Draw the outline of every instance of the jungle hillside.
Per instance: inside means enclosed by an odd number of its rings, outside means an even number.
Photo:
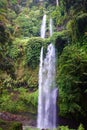
[[[43,46],[45,48],[44,55],[45,55],[47,50],[47,46],[51,43],[55,44],[56,52],[56,85],[58,89],[57,106],[57,114],[58,126],[57,130],[87,130],[87,0],[58,0],[60,1],[52,0],[0,0],[0,130],[23,130],[22,126],[27,124],[27,120],[30,126],[36,127],[37,110],[38,102],[38,77],[41,47]],[[44,39],[40,37],[40,32],[42,20],[44,14],[48,15],[47,16],[46,26],[46,38]],[[53,34],[54,35],[50,36],[49,27],[49,20],[51,16],[53,23]]]

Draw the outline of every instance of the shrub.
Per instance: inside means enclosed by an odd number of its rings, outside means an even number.
[[[0,109],[5,111],[14,112],[20,111],[24,111],[26,108],[23,102],[19,100],[18,101],[18,97],[16,100],[13,93],[9,94],[8,92],[4,92],[0,98]],[[13,98],[14,98],[14,99],[13,100]]]
[[[84,126],[82,125],[84,124],[80,124],[80,125],[77,130],[85,130]]]
[[[15,36],[19,37],[18,36],[30,37],[35,36],[39,36],[40,34],[41,19],[41,12],[37,9],[38,8],[34,6],[35,8],[36,9],[32,8],[32,10],[29,10],[26,8],[21,11],[23,12],[19,14],[21,15],[17,15],[19,16],[15,19],[15,24],[16,22],[15,27],[16,28],[18,29],[15,29]]]
[[[74,129],[69,129],[69,127],[67,126],[59,126],[59,129],[57,130],[76,130]]]
[[[11,58],[15,60],[16,59],[17,59],[20,54],[20,50],[17,44],[13,43],[9,48],[9,52],[8,53]]]
[[[33,68],[37,68],[36,67],[39,63],[40,50],[41,50],[42,45],[44,45],[44,40],[41,38],[37,38],[34,37],[30,38],[27,44],[25,49],[26,57],[26,61],[27,65]]]
[[[56,47],[57,51],[58,49],[58,54],[61,54],[63,49],[65,46],[66,45],[69,43],[70,43],[71,39],[70,32],[69,30],[64,30],[60,32],[57,32],[53,33],[52,37],[51,38],[52,43],[54,43]]]
[[[28,91],[28,90],[24,88],[18,88],[20,89],[16,89],[15,91],[10,93],[3,91],[3,93],[0,97],[0,108],[1,112],[2,110],[14,113],[15,112],[27,112],[25,111],[29,112],[36,113],[37,109],[38,95],[38,91],[32,92],[33,93],[29,92]]]
[[[9,130],[22,130],[22,124],[18,122],[12,122],[10,127]]]
[[[87,87],[87,69],[87,57],[86,52],[87,54],[87,48],[86,50],[87,45],[86,44],[82,46],[77,45],[73,45],[65,47],[63,51],[61,56],[59,57],[58,64],[59,62],[57,77],[57,81],[59,88],[59,102],[60,112],[63,116],[68,113],[72,113],[73,117],[75,114],[75,117],[84,116],[82,117],[86,116],[87,106],[87,101],[84,99],[87,97],[86,93]]]
[[[2,120],[0,120],[0,128],[1,126],[0,130],[22,130],[22,124],[19,122],[13,122],[15,121],[11,122]]]
[[[19,98],[20,102],[22,100],[26,107],[29,106],[28,110],[34,113],[34,111],[35,113],[37,109],[38,95],[38,91],[32,92],[32,93],[21,91],[23,90],[20,90],[20,94]]]
[[[84,13],[80,15],[76,15],[71,21],[70,19],[68,23],[67,24],[67,28],[70,32],[70,34],[72,38],[73,42],[74,41],[78,39],[82,36],[84,36],[84,35],[87,30],[87,23],[86,25],[87,21],[87,13]]]

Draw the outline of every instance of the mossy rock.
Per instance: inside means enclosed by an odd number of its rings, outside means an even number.
[[[22,124],[20,122],[16,122],[12,121],[14,122],[5,121],[0,119],[0,130],[22,130]]]
[[[82,36],[84,36],[87,31],[87,13],[83,13],[83,14],[76,16],[74,16],[76,17],[71,20],[68,21],[70,22],[68,22],[66,27],[70,32],[71,38],[72,36],[72,41],[76,41],[78,39]]]
[[[52,43],[54,43],[56,47],[56,49],[57,49],[59,54],[61,54],[62,51],[65,45],[69,43],[71,39],[69,30],[64,30],[60,32],[55,32],[52,37],[51,39]]]
[[[86,31],[87,33],[87,13],[85,13],[80,15],[79,15],[76,20],[77,24],[78,31],[79,37],[82,33],[83,36]]]

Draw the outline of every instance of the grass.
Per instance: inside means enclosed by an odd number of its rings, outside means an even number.
[[[22,130],[40,130],[38,128],[26,126],[22,128],[24,129]]]
[[[54,129],[43,129],[46,130],[76,130],[74,129],[69,129],[69,127],[67,126],[60,126]],[[42,130],[34,127],[27,126],[25,126],[27,127],[23,128],[23,130]]]

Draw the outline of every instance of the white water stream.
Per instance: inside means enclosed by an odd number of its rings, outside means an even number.
[[[38,106],[38,114],[37,123],[37,127],[41,129],[51,129],[56,128],[56,106],[57,90],[55,81],[56,71],[56,67],[55,65],[56,61],[55,48],[53,44],[50,44],[47,49],[47,53],[45,59],[43,56],[43,46],[41,49],[40,59],[39,76],[39,89]],[[45,38],[46,22],[46,15],[43,16],[43,17],[41,29],[41,37],[44,38]],[[50,36],[52,36],[52,19],[50,19]]]
[[[41,28],[41,38],[45,38],[46,25],[46,13],[43,17]]]

